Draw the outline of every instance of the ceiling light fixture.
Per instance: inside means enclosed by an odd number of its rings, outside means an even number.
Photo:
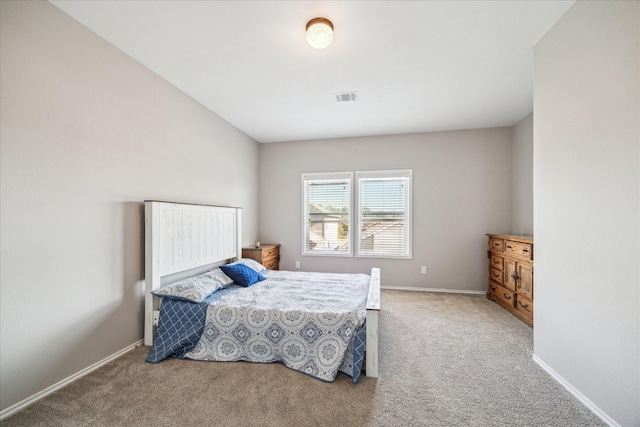
[[[317,49],[323,49],[329,46],[333,40],[333,24],[328,19],[322,18],[314,18],[307,23],[306,28],[306,38],[308,43],[313,47]]]

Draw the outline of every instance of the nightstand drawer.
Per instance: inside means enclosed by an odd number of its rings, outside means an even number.
[[[277,257],[273,257],[275,258],[270,258],[263,261],[262,263],[264,267],[270,270],[279,270],[279,258]]]
[[[267,248],[262,251],[262,255],[263,259],[266,259],[276,257],[279,255],[279,246],[272,246],[274,247]]]

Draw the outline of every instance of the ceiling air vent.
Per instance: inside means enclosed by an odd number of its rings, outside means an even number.
[[[357,91],[352,91],[354,92],[350,92],[338,93],[334,94],[338,103],[347,102],[352,102],[357,101]]]

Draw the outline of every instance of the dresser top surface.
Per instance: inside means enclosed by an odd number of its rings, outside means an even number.
[[[489,237],[498,238],[528,243],[533,243],[533,237],[532,235],[516,234],[494,234],[488,233],[487,236]]]

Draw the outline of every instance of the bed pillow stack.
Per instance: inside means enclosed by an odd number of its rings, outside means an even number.
[[[213,293],[232,284],[233,280],[223,272],[219,267],[215,269],[203,274],[178,281],[152,292],[156,296],[178,300],[183,300],[197,303],[201,302]]]

